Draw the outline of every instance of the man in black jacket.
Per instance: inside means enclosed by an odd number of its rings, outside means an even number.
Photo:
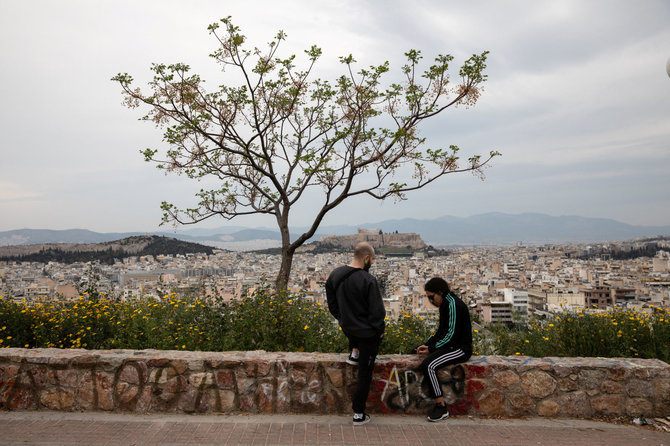
[[[365,412],[366,403],[371,383],[375,360],[385,328],[385,311],[378,284],[375,278],[368,273],[375,256],[374,249],[369,243],[361,242],[354,248],[354,258],[349,265],[339,267],[332,271],[326,283],[326,292],[329,311],[337,319],[342,330],[349,340],[349,345],[352,353],[346,362],[359,364],[357,385],[352,400],[352,407],[354,412],[353,425],[363,425],[371,419]]]
[[[439,326],[435,333],[422,345],[416,348],[416,352],[421,355],[428,355],[423,361],[420,367],[423,373],[424,379],[428,381],[430,391],[436,403],[428,416],[428,421],[437,421],[447,418],[449,415],[437,375],[437,369],[453,364],[465,362],[472,356],[472,331],[468,306],[456,294],[451,291],[446,281],[438,277],[429,280],[424,286],[426,296],[433,305],[439,307]]]

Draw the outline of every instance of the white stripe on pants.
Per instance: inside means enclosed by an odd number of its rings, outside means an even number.
[[[424,376],[428,376],[429,383],[435,398],[443,396],[441,386],[438,379],[436,370],[444,366],[461,362],[459,359],[465,357],[465,353],[460,349],[450,351],[447,351],[431,359],[426,363],[429,358],[425,359],[421,366],[424,372]],[[437,353],[438,352],[434,352],[430,355]]]

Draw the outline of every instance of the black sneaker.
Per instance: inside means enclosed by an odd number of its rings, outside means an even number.
[[[358,365],[358,361],[359,359],[358,357],[354,358],[351,353],[346,360],[347,363],[351,365]]]
[[[361,425],[368,423],[371,419],[369,415],[365,414],[362,414],[364,415],[360,418],[359,418],[355,415],[354,414],[353,420],[353,424],[354,426]]]
[[[445,419],[449,417],[449,413],[447,409],[446,405],[436,404],[429,414],[427,419],[432,422],[436,422]]]

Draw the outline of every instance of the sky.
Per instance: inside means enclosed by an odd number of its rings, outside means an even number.
[[[343,73],[337,58],[352,54],[361,68],[388,60],[398,74],[406,50],[419,49],[427,61],[442,53],[453,54],[456,67],[472,54],[490,51],[484,92],[474,108],[451,108],[428,121],[419,129],[431,147],[458,145],[464,157],[496,150],[502,153],[486,171],[485,181],[467,173],[448,176],[398,202],[358,198],[346,201],[327,216],[322,225],[351,224],[406,218],[431,219],[446,215],[461,217],[491,212],[526,213],[610,218],[635,225],[670,225],[670,78],[665,68],[670,56],[670,4],[667,0],[455,1],[246,1],[0,0],[0,230],[84,228],[99,232],[155,231],[161,220],[160,202],[167,200],[184,207],[194,204],[193,194],[202,186],[184,177],[168,175],[143,160],[140,151],[148,148],[165,149],[161,130],[139,119],[143,110],[124,108],[119,85],[109,79],[121,71],[132,74],[138,87],[147,85],[151,63],[186,63],[212,86],[220,84],[222,72],[209,55],[217,47],[206,26],[230,15],[254,46],[262,47],[282,29],[287,35],[282,55],[297,54],[315,44],[324,50],[316,71],[323,79],[334,79]],[[225,226],[274,227],[276,222],[269,217],[251,216],[230,221],[214,218],[194,226],[204,228]],[[311,224],[318,194],[312,194],[292,215],[291,226]]]

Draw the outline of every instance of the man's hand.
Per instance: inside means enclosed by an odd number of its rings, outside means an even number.
[[[426,345],[422,345],[418,347],[417,348],[417,354],[422,355],[428,354],[429,353],[429,349]]]

